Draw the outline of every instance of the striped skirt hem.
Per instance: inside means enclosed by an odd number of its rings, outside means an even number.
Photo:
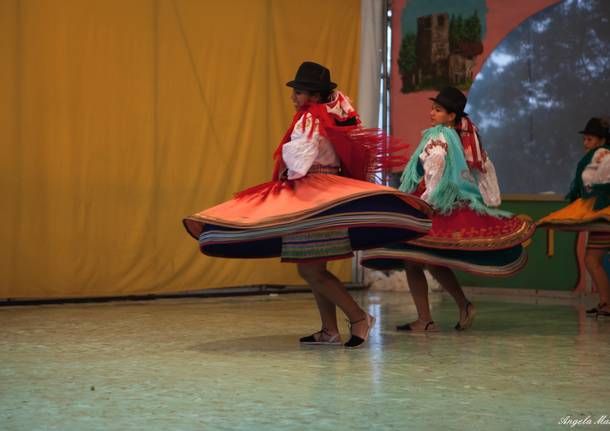
[[[610,232],[593,231],[589,233],[587,248],[606,249],[610,248]]]
[[[285,262],[296,262],[319,261],[335,259],[353,256],[352,248],[347,229],[334,229],[314,232],[310,232],[283,236],[282,242],[281,260]]]

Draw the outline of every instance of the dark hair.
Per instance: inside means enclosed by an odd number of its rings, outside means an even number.
[[[464,118],[464,115],[459,114],[454,112],[456,115],[455,119],[454,120],[454,124],[457,125],[461,123],[462,118]]]
[[[320,93],[320,99],[321,103],[326,103],[330,102],[331,96],[333,93],[332,89],[331,91],[325,91]]]
[[[333,92],[332,90],[328,91],[314,91],[302,89],[299,90],[311,96],[318,94],[320,97],[319,103],[328,103]]]

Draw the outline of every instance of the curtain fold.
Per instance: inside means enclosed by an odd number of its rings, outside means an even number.
[[[384,42],[383,37],[384,14],[387,13],[385,1],[379,0],[361,0],[361,17],[359,85],[360,113],[361,120],[366,127],[383,127],[379,122],[381,68],[383,61],[383,46]]]
[[[180,224],[182,217],[230,198],[234,192],[269,179],[272,168],[271,154],[294,114],[286,84],[303,60],[318,61],[330,67],[339,88],[355,98],[358,85],[360,2],[355,0],[313,1],[306,4],[277,0],[239,0],[229,3],[189,0],[91,0],[1,0],[0,9],[0,98],[9,102],[0,106],[0,137],[3,141],[0,162],[0,235],[1,247],[0,298],[43,298],[150,294],[254,284],[301,284],[293,265],[280,264],[277,259],[251,261],[204,258]],[[342,280],[350,280],[350,261],[332,263],[331,267]]]

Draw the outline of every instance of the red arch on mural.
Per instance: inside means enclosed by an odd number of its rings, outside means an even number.
[[[419,142],[422,130],[429,126],[429,98],[435,95],[436,91],[423,91],[405,94],[401,93],[400,89],[402,84],[396,60],[398,56],[402,38],[401,19],[403,9],[408,4],[408,0],[394,0],[392,8],[392,51],[391,80],[391,116],[392,134],[411,146],[412,152]],[[477,57],[477,62],[475,66],[475,78],[485,61],[504,37],[529,17],[546,8],[559,2],[559,0],[513,0],[509,2],[505,0],[487,0],[488,11],[487,16],[486,33],[483,40],[483,53]]]

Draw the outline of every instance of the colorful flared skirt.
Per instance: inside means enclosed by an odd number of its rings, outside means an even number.
[[[198,240],[201,252],[210,256],[233,258],[259,258],[283,256],[285,261],[302,262],[348,257],[352,250],[362,250],[396,242],[413,239],[426,234],[431,228],[430,207],[422,200],[389,187],[328,174],[310,174],[295,181],[266,183],[238,194],[236,198],[186,218],[183,223],[189,234]]]
[[[449,250],[424,248],[407,243],[400,243],[387,246],[381,249],[377,249],[364,251],[361,262],[363,266],[373,269],[382,270],[399,270],[404,268],[404,260],[425,265],[432,265],[443,266],[481,276],[496,277],[508,277],[522,270],[527,263],[527,253],[522,245],[517,245],[507,249],[486,251]]]
[[[527,255],[522,245],[534,234],[535,226],[529,218],[520,216],[498,217],[478,213],[466,207],[461,207],[446,215],[440,214],[432,215],[433,225],[429,233],[419,238],[364,252],[361,261],[363,266],[375,269],[402,269],[405,260],[423,264],[443,266],[479,275],[497,277],[507,277],[521,270],[527,262]]]
[[[594,209],[595,198],[589,198],[587,199],[578,199],[563,208],[552,213],[537,222],[537,227],[551,228],[556,230],[573,231],[585,231],[610,232],[610,206],[598,211]]]

